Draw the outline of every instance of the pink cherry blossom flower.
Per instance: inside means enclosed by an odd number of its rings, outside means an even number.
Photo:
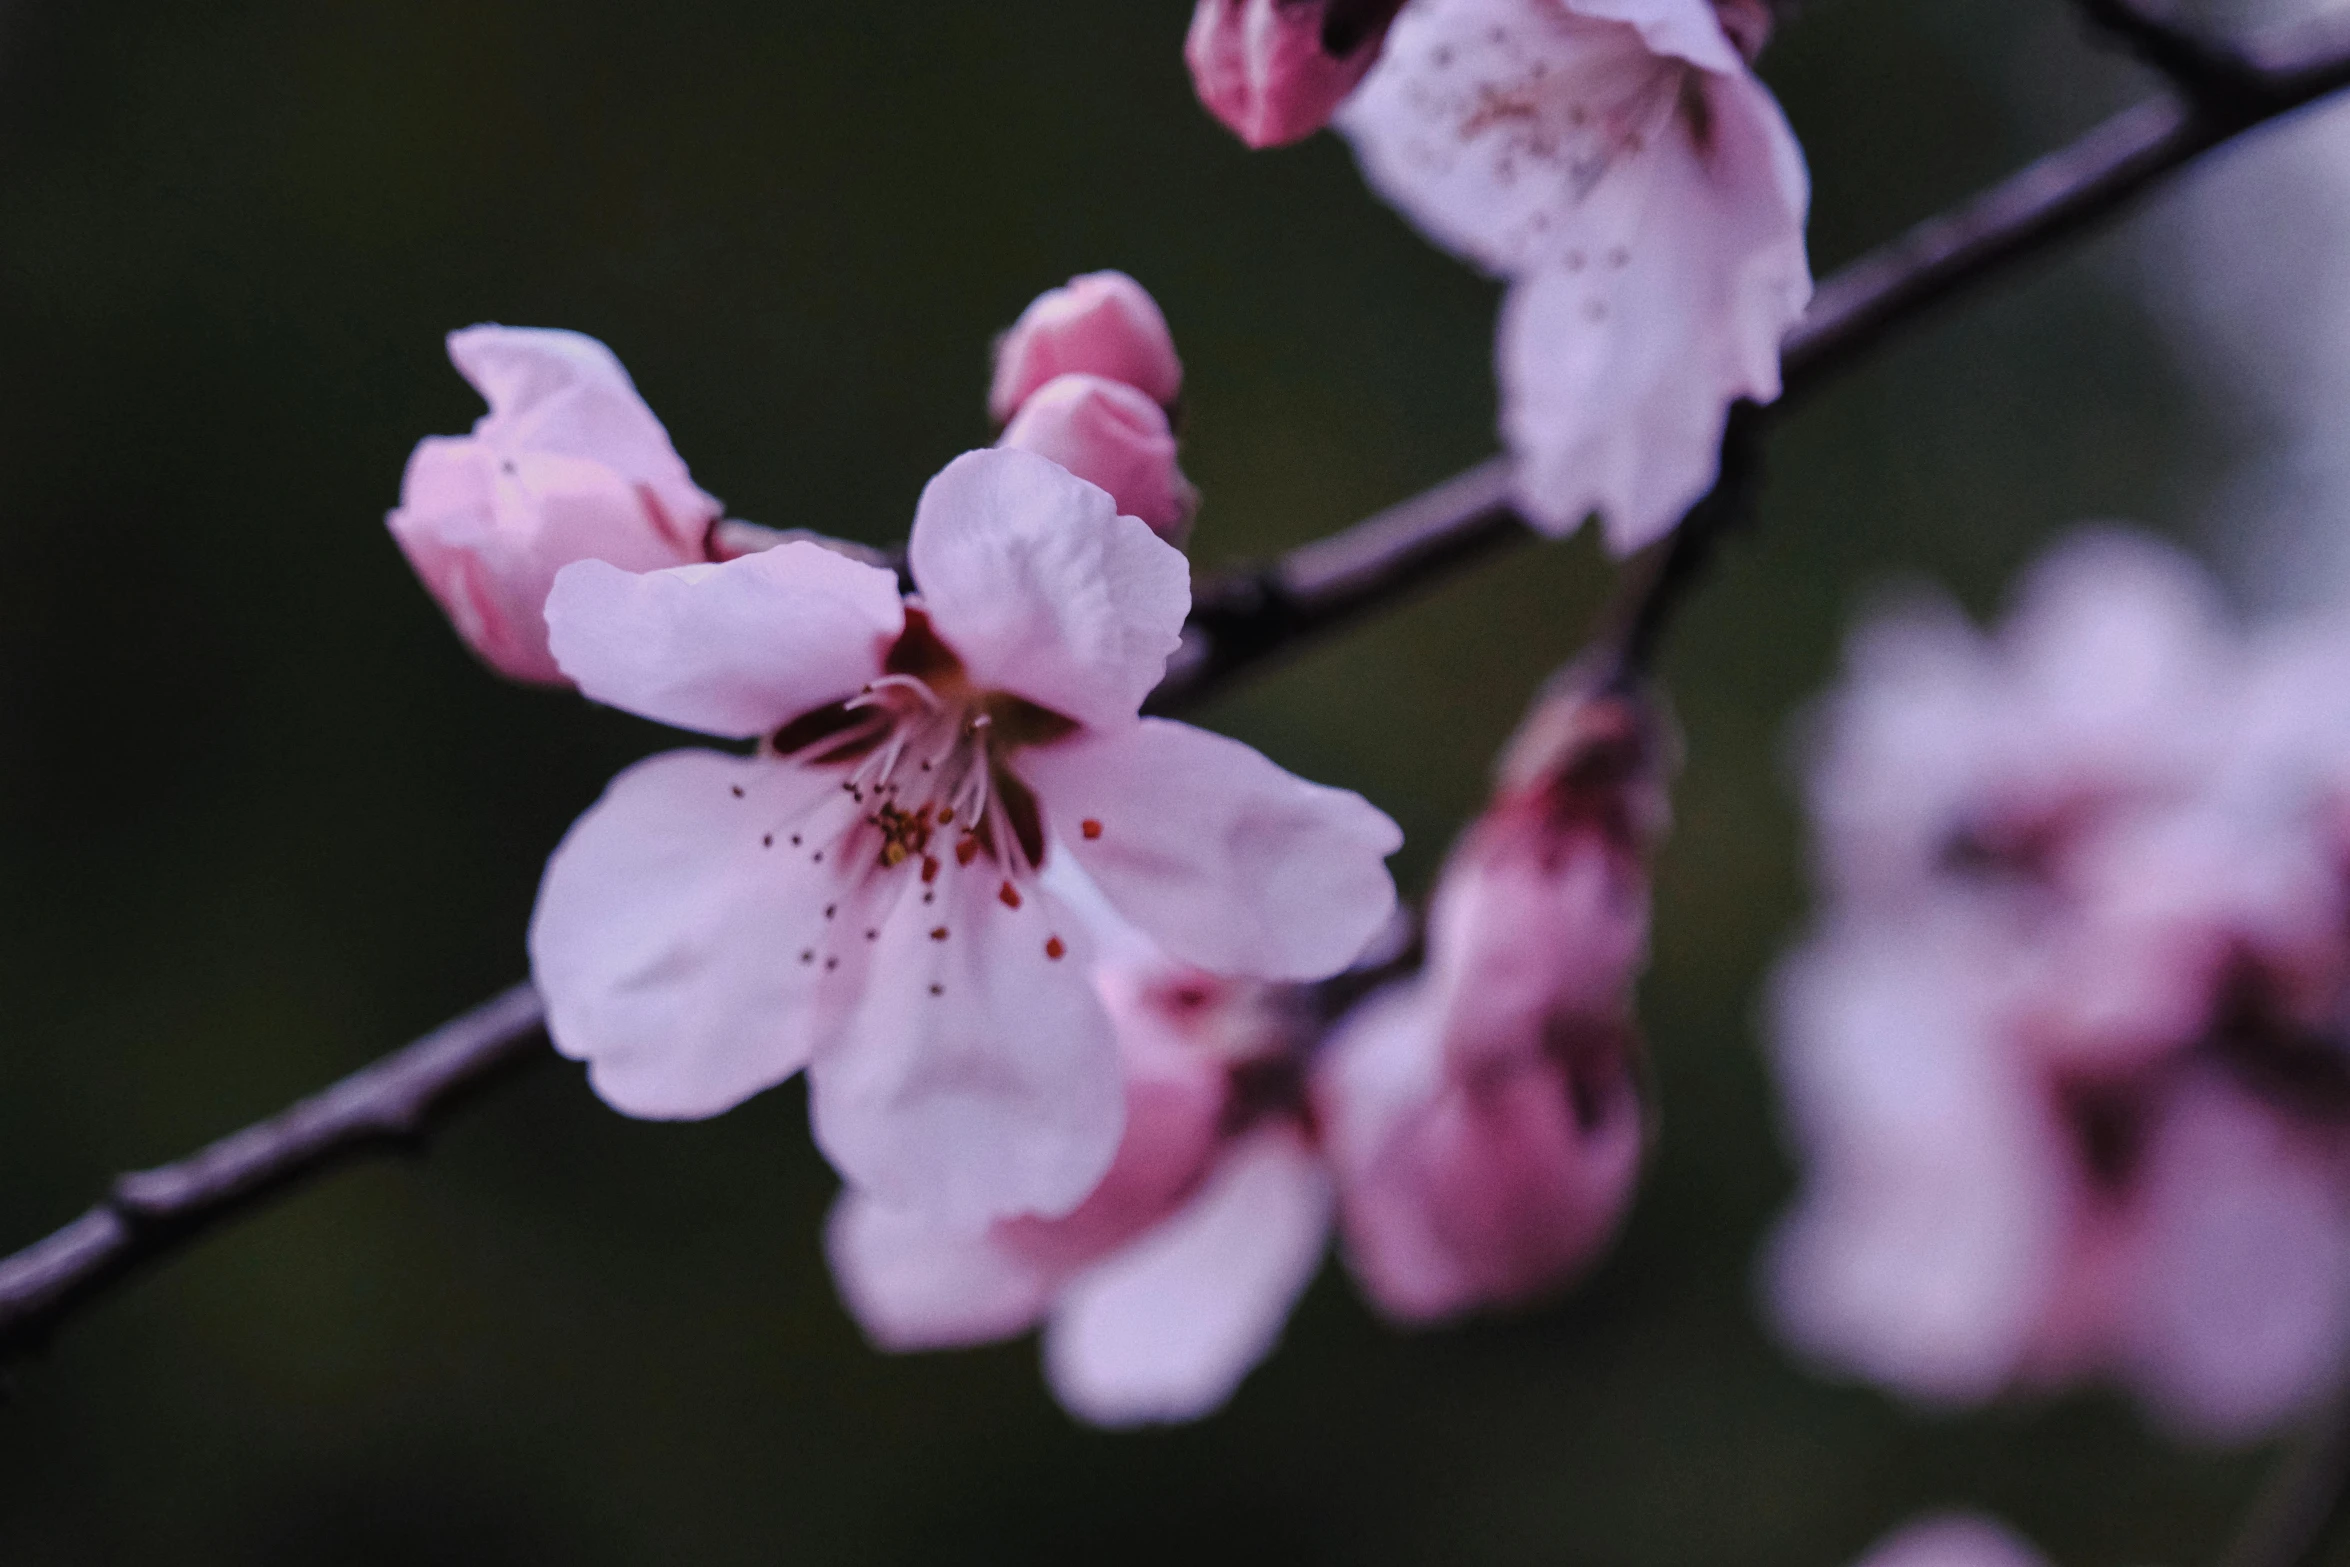
[[[1184,53],[1201,103],[1248,146],[1260,149],[1293,143],[1318,131],[1379,58],[1381,45],[1401,0],[1200,0],[1187,35]]]
[[[1063,374],[1093,375],[1130,386],[1159,405],[1173,405],[1180,392],[1184,373],[1164,316],[1150,294],[1124,272],[1104,271],[1073,277],[1068,284],[1040,295],[998,341],[988,408],[998,424],[1007,423],[1040,388]]]
[[[1426,973],[1359,1007],[1316,1063],[1316,1101],[1339,1179],[1349,1262],[1375,1304],[1396,1320],[1419,1322],[1528,1301],[1561,1289],[1593,1261],[1615,1232],[1633,1193],[1645,1140],[1630,990],[1646,956],[1647,857],[1664,826],[1667,747],[1660,723],[1632,698],[1595,692],[1579,670],[1541,701],[1505,760],[1498,798],[1455,848],[1431,902]]]
[[[1964,1512],[1931,1516],[1911,1522],[1871,1548],[1857,1567],[2046,1567],[2045,1559],[2030,1545],[1994,1519]]]
[[[1181,546],[1197,508],[1198,494],[1178,467],[1176,439],[1164,408],[1133,387],[1101,376],[1074,373],[1057,376],[1029,395],[1004,432],[998,445],[1038,453],[1108,492],[1123,514],[1139,517],[1168,542]]]
[[[827,1248],[843,1298],[877,1346],[898,1351],[953,1347],[1010,1337],[1042,1325],[1047,1379],[1062,1403],[1081,1418],[1110,1427],[1196,1418],[1221,1405],[1272,1347],[1293,1305],[1317,1271],[1327,1243],[1331,1183],[1303,1115],[1294,1062],[1308,1022],[1282,987],[1226,979],[1157,959],[1126,959],[1104,966],[1100,984],[1116,1024],[1128,1103],[1124,1138],[1104,1182],[1066,1218],[1006,1220],[974,1233],[852,1190],[843,1194],[828,1225]]]
[[[1497,345],[1504,436],[1517,462],[1517,499],[1528,517],[1549,533],[1568,534],[1596,511],[1615,550],[1627,552],[1661,537],[1714,482],[1727,411],[1740,398],[1769,403],[1780,393],[1779,342],[1807,304],[1811,287],[1803,235],[1810,191],[1802,153],[1770,93],[1753,75],[1726,23],[1750,37],[1752,16],[1696,0],[1413,0],[1395,21],[1380,62],[1336,116],[1372,185],[1435,240],[1510,283]]]
[[[575,332],[482,325],[455,332],[447,339],[450,360],[491,406],[468,437],[429,437],[416,448],[405,473],[400,506],[386,519],[394,537],[466,642],[491,666],[516,679],[551,684],[566,683],[549,650],[542,608],[558,570],[577,560],[601,560],[634,572],[702,561],[707,530],[720,514],[720,504],[694,486],[661,425],[642,402],[621,365],[603,344]]]
[[[1781,1324],[1811,1357],[1937,1404],[2103,1377],[2126,1383],[2168,1427],[2223,1441],[2267,1431],[2340,1381],[2350,1319],[2350,855],[2339,694],[2287,720],[2316,645],[2292,643],[2292,677],[2279,677],[2280,642],[2230,633],[2193,568],[2165,549],[2105,536],[2073,544],[2040,571],[1997,639],[1981,639],[1948,611],[1885,622],[1858,642],[1852,680],[1819,720],[1813,794],[1831,905],[1776,983],[1776,1056],[1806,1164],[1805,1190],[1775,1245],[1769,1283]],[[2330,690],[2350,689],[2350,640],[2335,639]]]
[[[1304,980],[1342,968],[1388,917],[1395,895],[1382,861],[1401,841],[1394,824],[1357,796],[1304,783],[1241,744],[1177,723],[1138,717],[1189,608],[1187,563],[1099,490],[1032,453],[995,450],[961,456],[925,488],[908,545],[915,600],[887,572],[796,542],[736,561],[635,574],[595,561],[565,568],[546,606],[555,658],[589,697],[679,727],[759,744],[751,756],[685,749],[624,771],[552,856],[531,927],[531,953],[555,1040],[613,1106],[641,1117],[707,1117],[807,1068],[816,1139],[851,1182],[888,1202],[964,1223],[1015,1213],[1065,1214],[1099,1182],[1118,1145],[1123,1099],[1111,1025],[1090,984],[1092,937],[1045,870],[1066,861],[1168,952],[1223,973]]]

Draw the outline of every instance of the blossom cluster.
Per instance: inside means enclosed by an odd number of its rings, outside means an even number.
[[[2340,1034],[2350,999],[2350,628],[2318,624],[2237,632],[2201,571],[2172,549],[2132,535],[2100,532],[2063,546],[2031,576],[2010,619],[1988,638],[1940,603],[1911,603],[1884,614],[1855,640],[1848,679],[1815,715],[1808,790],[1826,898],[1817,929],[1777,976],[1774,1035],[1806,1183],[1769,1263],[1771,1298],[1792,1339],[1819,1360],[1940,1405],[2105,1376],[2131,1386],[2169,1427],[2224,1440],[2266,1431],[2338,1382],[2350,1333],[2350,1062]]]
[[[1109,1426],[1195,1417],[1221,1404],[1268,1352],[1334,1243],[1374,1310],[1415,1327],[1545,1299],[1596,1262],[1628,1214],[1651,1135],[1634,1002],[1677,742],[1649,679],[1608,639],[1542,691],[1413,922],[1385,869],[1402,836],[1381,810],[1210,732],[1141,712],[1186,631],[1195,491],[1178,462],[1183,366],[1161,308],[1131,276],[1097,271],[1039,296],[997,342],[987,406],[999,438],[946,464],[916,501],[903,557],[737,525],[698,487],[609,350],[577,334],[480,326],[451,336],[450,357],[491,405],[472,433],[419,446],[390,529],[463,638],[494,668],[709,738],[625,770],[553,851],[528,936],[553,1040],[615,1109],[646,1118],[709,1117],[804,1072],[815,1140],[844,1179],[824,1243],[845,1306],[879,1347],[915,1351],[1040,1333],[1048,1384],[1079,1417]],[[1814,1361],[1943,1406],[2103,1378],[2130,1386],[2167,1426],[2225,1440],[2268,1431],[2344,1378],[2350,1301],[2350,627],[2236,630],[2195,567],[2168,547],[2108,532],[2059,550],[1991,636],[1940,604],[1906,603],[1869,626],[1808,734],[1824,908],[1773,987],[1772,1039],[1804,1185],[1765,1262],[1769,1309]],[[1431,238],[1507,284],[1496,353],[1517,509],[1552,535],[1596,517],[1618,554],[1653,544],[1712,486],[1733,405],[1779,395],[1781,342],[1809,299],[1804,159],[1753,63],[1771,32],[1763,0],[1200,0],[1184,50],[1203,104],[1253,147],[1339,130],[1373,188]],[[1936,1519],[1880,1546],[1873,1567],[2030,1567],[2030,1548],[1981,1519]]]
[[[847,1183],[827,1237],[844,1298],[876,1343],[895,1350],[977,1342],[1044,1326],[1049,1379],[1069,1408],[1105,1425],[1193,1417],[1219,1404],[1269,1349],[1336,1233],[1374,1305],[1398,1322],[1427,1323],[1549,1295],[1600,1254],[1628,1207],[1646,1139],[1629,994],[1646,954],[1645,861],[1665,823],[1666,726],[1630,684],[1575,671],[1541,700],[1432,898],[1424,973],[1382,984],[1374,941],[1393,938],[1395,825],[1359,796],[1303,782],[1240,743],[1138,712],[1177,645],[1190,600],[1181,540],[1195,505],[1171,427],[1183,370],[1158,305],[1128,276],[1097,272],[1040,296],[998,342],[989,404],[1002,438],[950,462],[920,495],[900,572],[836,542],[748,533],[697,488],[610,351],[577,334],[478,326],[451,337],[451,357],[492,405],[473,433],[420,446],[390,528],[461,634],[492,667],[726,743],[657,754],[621,774],[550,858],[528,941],[553,1040],[611,1106],[641,1118],[709,1117],[804,1071],[815,1138]]]
[[[833,1215],[829,1250],[846,1299],[878,1344],[906,1350],[987,1341],[1044,1325],[1047,1375],[1068,1407],[1104,1425],[1191,1417],[1216,1406],[1265,1353],[1320,1262],[1334,1224],[1363,1291],[1388,1319],[1412,1326],[1545,1298],[1581,1274],[1611,1238],[1629,1203],[1645,1141],[1629,990],[1646,954],[1645,858],[1662,828],[1667,747],[1661,723],[1639,699],[1592,690],[1579,673],[1538,704],[1504,769],[1493,805],[1458,845],[1433,898],[1425,973],[1379,989],[1329,1029],[1313,990],[1236,980],[1170,961],[1130,936],[1107,958],[1100,983],[1118,1021],[1128,1107],[1125,1136],[1108,1177],[1066,1218],[1011,1218],[975,1234],[851,1190]]]

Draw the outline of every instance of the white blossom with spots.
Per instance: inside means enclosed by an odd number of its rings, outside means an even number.
[[[656,756],[622,773],[552,856],[531,926],[531,955],[558,1049],[588,1063],[595,1091],[624,1113],[676,1119],[713,1115],[807,1068],[816,1139],[855,1187],[950,1223],[1069,1211],[1102,1179],[1120,1139],[1123,1109],[1114,1034],[1089,979],[1094,941],[1059,885],[1071,866],[1171,954],[1222,973],[1301,981],[1340,970],[1387,920],[1395,895],[1383,860],[1401,844],[1395,824],[1358,796],[1300,781],[1243,744],[1137,713],[1175,645],[1190,601],[1185,559],[1098,489],[1033,453],[967,453],[925,488],[908,547],[917,597],[902,599],[894,574],[800,543],[730,562],[634,574],[594,561],[565,568],[546,605],[554,656],[589,697],[671,725],[758,744],[749,756],[693,748]]]
[[[1544,530],[1565,535],[1597,512],[1613,547],[1624,553],[1660,538],[1713,482],[1727,408],[1742,397],[1768,403],[1780,393],[1779,344],[1812,292],[1803,236],[1810,190],[1801,151],[1779,109],[1708,0],[1411,0],[1393,26],[1381,61],[1336,117],[1373,186],[1439,243],[1510,283],[1497,345],[1504,433],[1518,466],[1518,501]]]

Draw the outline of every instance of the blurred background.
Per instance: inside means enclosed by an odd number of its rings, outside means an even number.
[[[481,411],[442,355],[442,333],[479,320],[578,328],[613,345],[703,484],[742,517],[890,541],[930,471],[984,440],[986,343],[1038,291],[1084,269],[1123,267],[1158,293],[1188,361],[1187,467],[1208,498],[1194,553],[1207,566],[1330,531],[1491,451],[1490,287],[1423,245],[1364,191],[1337,141],[1249,156],[1196,109],[1179,56],[1186,0],[805,5],[729,0],[11,0],[0,20],[0,1247],[22,1244],[80,1211],[113,1171],[169,1159],[362,1063],[522,974],[522,933],[545,852],[617,767],[666,742],[651,726],[487,677],[448,631],[382,529],[410,445]],[[2258,1477],[2261,1455],[2175,1451],[2104,1396],[1945,1420],[1810,1377],[1775,1348],[1753,1310],[1753,1256],[1791,1182],[1756,1041],[1755,996],[1808,902],[1783,742],[1788,717],[1834,673],[1843,626],[1887,581],[1930,576],[1984,613],[2017,567],[2076,519],[2131,517],[2229,556],[2231,496],[2317,440],[2254,330],[2327,278],[2350,323],[2343,248],[2290,226],[2342,211],[2340,116],[2213,165],[2120,229],[1929,322],[1787,423],[1762,519],[1697,600],[1668,661],[1690,747],[1644,998],[1663,1090],[1662,1151],[1617,1254],[1574,1298],[1535,1315],[1410,1338],[1380,1327],[1333,1268],[1228,1411],[1196,1428],[1112,1437],[1075,1427],[1047,1397],[1030,1344],[904,1360],[870,1353],[836,1304],[816,1243],[833,1180],[810,1146],[797,1084],[702,1126],[627,1122],[552,1065],[466,1112],[422,1163],[346,1172],[205,1245],[78,1322],[0,1407],[0,1562],[46,1564],[888,1563],[1839,1564],[1919,1507],[1993,1507],[2073,1567],[2207,1558]],[[2050,0],[1812,0],[1764,63],[1812,157],[1821,273],[2146,89]],[[1202,716],[1309,776],[1363,790],[1406,826],[1405,885],[1423,887],[1526,697],[1582,640],[1611,568],[1580,541],[1517,554],[1264,677]],[[2257,236],[2257,276],[2212,238]]]

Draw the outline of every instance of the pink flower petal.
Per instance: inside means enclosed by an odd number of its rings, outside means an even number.
[[[826,1224],[825,1249],[843,1302],[878,1349],[899,1352],[955,1347],[1014,1337],[1042,1319],[1049,1303],[1051,1278],[1047,1271],[999,1245],[991,1232],[954,1228],[916,1211],[891,1208],[851,1189],[838,1198]]]
[[[1132,278],[1121,272],[1104,271],[1073,277],[1068,284],[1040,295],[998,342],[988,407],[997,424],[1008,423],[1041,387],[1064,374],[1088,374],[1124,384],[1158,405],[1172,405],[1180,393],[1184,373],[1165,319],[1153,297]]]
[[[796,542],[719,565],[697,565],[635,575],[599,561],[577,562],[561,571],[545,608],[553,652],[564,671],[593,699],[663,723],[734,739],[765,734],[818,707],[851,696],[880,673],[887,648],[903,626],[903,610],[894,575],[808,543]]]
[[[1073,855],[1113,906],[1178,958],[1214,972],[1304,981],[1332,974],[1350,962],[1386,922],[1394,908],[1394,887],[1383,862],[1403,841],[1395,823],[1358,795],[1299,780],[1239,742],[1171,721],[1149,719],[1026,752],[1019,763],[1045,807],[1057,844]]]
[[[1209,1042],[1180,1035],[1177,1020],[1164,1016],[1164,986],[1175,972],[1161,963],[1137,969],[1112,964],[1097,968],[1096,982],[1116,1031],[1126,1105],[1124,1133],[1110,1171],[1077,1209],[1060,1219],[1015,1218],[994,1227],[1000,1244],[1021,1256],[1065,1271],[1097,1261],[1164,1219],[1192,1195],[1219,1149],[1221,1126],[1230,1099],[1226,1064]],[[1227,982],[1200,975],[1202,988]],[[1213,1011],[1212,998],[1200,1010]]]
[[[1102,1426],[1123,1426],[1197,1418],[1222,1404],[1272,1348],[1294,1304],[1317,1273],[1327,1239],[1331,1205],[1330,1180],[1320,1163],[1291,1130],[1277,1126],[1252,1135],[1234,1148],[1191,1205],[1139,1241],[1074,1279],[1052,1311],[1044,1337],[1047,1374],[1059,1398],[1075,1415]]]
[[[1134,388],[1099,376],[1071,374],[1057,377],[1030,396],[1005,431],[998,445],[1042,455],[1109,493],[1121,514],[1140,518],[1169,543],[1179,543],[1197,507],[1198,495],[1178,467],[1176,441],[1164,409]]]
[[[615,356],[601,342],[573,331],[480,325],[449,334],[449,358],[491,406],[491,412],[475,425],[474,438],[503,455],[534,451],[595,461],[630,483],[650,487],[677,543],[698,553],[706,525],[720,514],[720,504],[692,484],[686,467]]]
[[[1034,453],[996,449],[968,453],[951,462],[923,491],[909,545],[911,571],[934,626],[981,687],[1015,694],[1082,723],[1100,725],[1131,718],[1163,673],[1190,605],[1188,562],[1136,518],[1119,516],[1110,495]]]
[[[577,821],[550,860],[529,931],[533,974],[547,1001],[550,1034],[561,1053],[589,1064],[591,1085],[613,1107],[644,1118],[696,1118],[719,1113],[798,1072],[838,1019],[863,972],[862,943],[840,943],[825,911],[843,898],[832,870],[792,851],[789,833],[839,794],[833,778],[776,762],[686,749],[655,756],[619,774],[600,802]]]
[[[566,683],[549,650],[541,609],[559,568],[580,559],[601,559],[635,572],[698,561],[718,504],[693,486],[662,430],[610,353],[599,343],[574,333],[477,327],[450,336],[451,358],[492,406],[467,438],[429,438],[418,446],[404,475],[400,505],[386,518],[389,529],[461,635],[492,668],[514,678],[548,684]]]
[[[848,1180],[882,1201],[962,1228],[1021,1213],[1067,1215],[1104,1178],[1120,1143],[1124,1110],[1116,1040],[1090,979],[1092,941],[1082,922],[1048,890],[1031,882],[1014,909],[1002,895],[1002,876],[987,859],[963,867],[948,859],[927,889],[936,901],[909,894],[877,927],[863,990],[843,1024],[838,1048],[821,1048],[810,1066],[811,1112],[818,1144]]]

